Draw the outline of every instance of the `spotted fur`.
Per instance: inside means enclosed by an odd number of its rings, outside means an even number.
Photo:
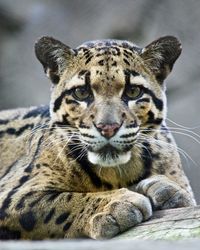
[[[188,181],[182,169],[178,152],[172,136],[165,123],[166,115],[166,100],[164,80],[172,69],[174,63],[182,51],[180,43],[175,37],[167,36],[154,41],[144,48],[140,48],[130,42],[115,40],[98,40],[85,43],[74,50],[51,37],[44,37],[37,41],[35,47],[36,56],[43,66],[45,72],[53,84],[50,105],[25,109],[19,109],[0,112],[0,239],[33,239],[90,237],[96,239],[109,238],[150,218],[152,214],[152,210],[195,205],[195,201]]]

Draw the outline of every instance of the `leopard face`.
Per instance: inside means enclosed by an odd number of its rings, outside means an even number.
[[[52,124],[57,127],[58,132],[66,142],[70,140],[78,141],[83,150],[83,154],[87,155],[88,160],[93,164],[106,167],[111,166],[117,166],[127,163],[131,159],[134,146],[144,134],[153,133],[164,121],[166,113],[166,103],[165,88],[163,81],[171,70],[175,61],[178,57],[181,51],[180,44],[176,38],[168,36],[158,39],[143,49],[127,41],[106,40],[92,41],[84,44],[75,49],[72,49],[60,42],[50,37],[45,37],[39,40],[36,44],[36,56],[43,65],[46,73],[53,83],[50,109]]]

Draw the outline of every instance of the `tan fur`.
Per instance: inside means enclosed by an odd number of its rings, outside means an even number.
[[[42,64],[47,75],[54,84],[49,108],[44,106],[0,112],[0,239],[11,239],[15,238],[30,239],[89,237],[96,239],[112,237],[151,217],[153,209],[161,209],[195,205],[195,201],[188,181],[182,169],[179,155],[173,138],[165,123],[166,113],[165,87],[163,81],[172,68],[174,63],[181,51],[179,41],[175,38],[170,36],[161,38],[142,49],[127,41],[104,40],[88,42],[73,50],[53,38],[45,37],[36,42],[36,55]],[[110,126],[117,123],[117,132],[111,137],[107,138],[98,128],[99,124]],[[85,100],[78,100],[74,93],[79,87],[86,89],[90,94]],[[130,99],[125,91],[132,86],[140,88],[140,95]]]

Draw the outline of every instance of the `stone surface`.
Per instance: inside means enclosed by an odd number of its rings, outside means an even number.
[[[152,250],[150,249],[167,250],[195,250],[199,249],[200,240],[184,241],[180,242],[162,241],[155,241],[123,240],[119,240],[103,241],[99,242],[91,241],[86,240],[86,241],[56,241],[30,242],[1,242],[0,249],[3,250],[60,250],[116,250],[114,249],[122,250],[134,250],[132,249],[141,250]]]
[[[160,211],[155,212],[152,218],[148,221],[141,224],[134,228],[133,228],[117,237],[115,238],[124,239],[140,239],[144,240],[148,239],[153,240],[179,240],[195,238],[200,238],[200,206],[197,207],[173,209]]]
[[[168,34],[178,36],[182,42],[183,46],[183,51],[181,56],[175,65],[173,72],[166,81],[168,90],[169,118],[176,122],[188,127],[199,127],[193,130],[180,127],[176,130],[175,135],[182,154],[182,148],[186,153],[186,161],[183,155],[183,163],[186,171],[191,181],[198,202],[200,202],[200,197],[199,193],[200,185],[200,163],[199,154],[200,148],[198,136],[193,134],[193,132],[200,134],[199,96],[200,90],[200,62],[199,58],[200,46],[200,34],[199,30],[200,22],[200,0],[126,0],[122,1],[118,0],[83,0],[56,0],[0,0],[0,51],[1,55],[0,60],[0,109],[27,106],[48,103],[50,92],[50,85],[43,73],[41,65],[37,62],[33,51],[34,41],[39,37],[46,35],[51,35],[74,47],[87,40],[102,38],[115,38],[131,40],[143,46],[155,39],[161,36]],[[169,126],[178,127],[173,124],[169,122]],[[191,137],[194,136],[197,140]]]
[[[0,242],[0,250],[58,250],[114,250],[134,250],[132,249],[141,250],[153,250],[151,249],[166,250],[195,250],[199,249],[200,240],[192,240],[179,242],[165,241],[159,241],[125,240],[117,240],[105,241],[97,242],[89,240],[83,241],[68,241],[62,240],[64,241],[54,241],[32,242]]]

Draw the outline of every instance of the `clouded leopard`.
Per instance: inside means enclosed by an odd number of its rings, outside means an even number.
[[[0,239],[32,239],[90,237],[95,239],[110,238],[150,218],[153,210],[196,205],[188,180],[183,171],[175,142],[165,122],[167,109],[166,104],[165,79],[172,69],[174,63],[181,53],[181,44],[177,38],[170,36],[166,36],[154,41],[142,49],[131,42],[118,40],[99,40],[86,42],[74,49],[51,37],[44,37],[38,40],[35,45],[36,56],[42,65],[46,74],[52,82],[51,105],[4,111],[0,112]]]

